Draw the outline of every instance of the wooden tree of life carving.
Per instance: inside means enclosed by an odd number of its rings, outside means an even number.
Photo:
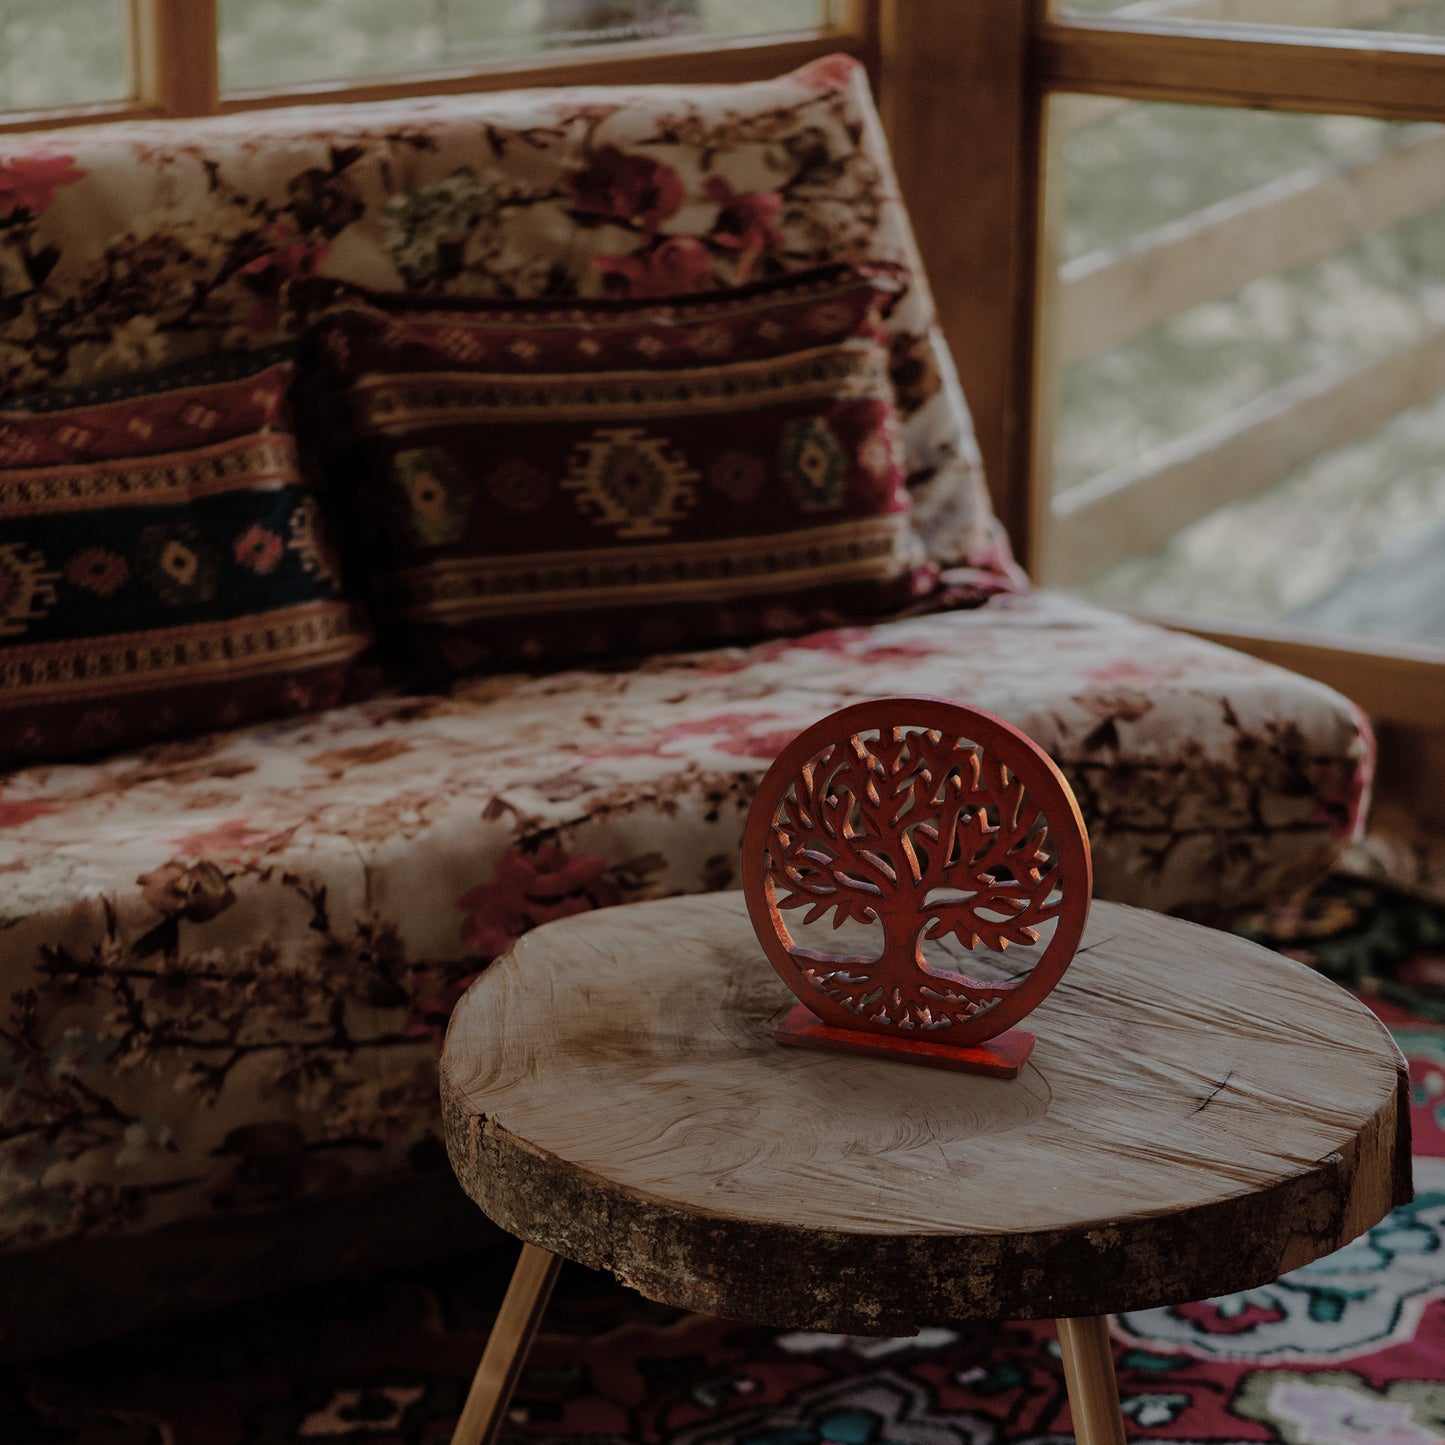
[[[1021,731],[986,712],[939,699],[897,696],[849,706],[808,728],[785,749],[765,775],[746,822],[741,866],[750,918],[770,962],[800,1001],[774,1030],[781,1043],[837,1049],[1007,1077],[1015,1076],[1033,1048],[1033,1035],[1011,1028],[1051,992],[1074,955],[1086,921],[1093,881],[1087,836],[1069,785],[1047,755]],[[1009,948],[1038,955],[1022,972],[996,967],[980,979],[925,957],[928,943],[1007,957]],[[869,946],[835,951],[797,941],[788,919],[802,926],[828,922]]]

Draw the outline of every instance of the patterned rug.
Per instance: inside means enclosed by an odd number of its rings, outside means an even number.
[[[1241,930],[1310,963],[1360,993],[1391,1027],[1412,1064],[1417,1199],[1349,1247],[1269,1286],[1217,1300],[1121,1316],[1113,1323],[1121,1392],[1131,1440],[1356,1445],[1425,1445],[1445,1441],[1445,911],[1334,879],[1303,907],[1254,919]],[[1063,1377],[1052,1325],[1011,1323],[880,1340],[781,1332],[685,1314],[650,1304],[603,1278],[567,1268],[513,1404],[511,1435],[516,1441],[700,1445],[1036,1445],[1071,1440]],[[335,1441],[388,1445],[435,1445],[449,1439],[509,1262],[496,1253],[378,1279],[306,1290],[0,1374],[0,1441],[8,1445],[280,1445]]]

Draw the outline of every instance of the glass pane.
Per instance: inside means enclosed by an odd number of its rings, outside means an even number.
[[[558,48],[685,36],[714,37],[773,34],[816,28],[829,20],[833,0],[508,0],[414,0],[405,6],[394,0],[314,0],[302,6],[293,0],[220,0],[220,60],[222,90],[269,89],[310,82],[338,81],[412,73],[522,58]]]
[[[129,10],[128,0],[0,0],[0,110],[47,109],[127,99],[132,92],[127,61],[127,30]]]
[[[1052,303],[1057,329],[1052,500],[1045,575],[1116,606],[1445,642],[1445,126],[1060,97],[1051,117],[1063,186],[1062,263]]]
[[[1178,22],[1219,21],[1341,29],[1355,29],[1438,36],[1445,35],[1445,0],[1054,0],[1058,12],[1126,19],[1142,19]]]

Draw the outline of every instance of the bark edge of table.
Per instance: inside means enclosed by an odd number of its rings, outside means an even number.
[[[781,1327],[896,1336],[967,1319],[1019,1319],[1116,1313],[1226,1294],[1263,1284],[1348,1242],[1350,1215],[1383,1215],[1413,1197],[1408,1161],[1369,1180],[1354,1161],[1337,1156],[1274,1188],[1141,1222],[1088,1244],[1084,1228],[1003,1236],[849,1234],[691,1210],[629,1190],[543,1151],[466,1110],[445,1077],[442,1088],[448,1151],[461,1186],[491,1220],[515,1236],[591,1268],[607,1271],[648,1298],[689,1310]],[[1398,1152],[1399,1112],[1409,1101],[1408,1078],[1373,1123]]]

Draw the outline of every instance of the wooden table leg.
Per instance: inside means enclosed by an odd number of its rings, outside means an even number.
[[[561,1257],[531,1244],[524,1244],[502,1305],[487,1342],[452,1438],[452,1445],[491,1445],[494,1441],[551,1294],[562,1262]]]
[[[1077,1318],[1060,1318],[1056,1321],[1077,1445],[1125,1445],[1124,1425],[1120,1406],[1107,1321],[1103,1316]]]

